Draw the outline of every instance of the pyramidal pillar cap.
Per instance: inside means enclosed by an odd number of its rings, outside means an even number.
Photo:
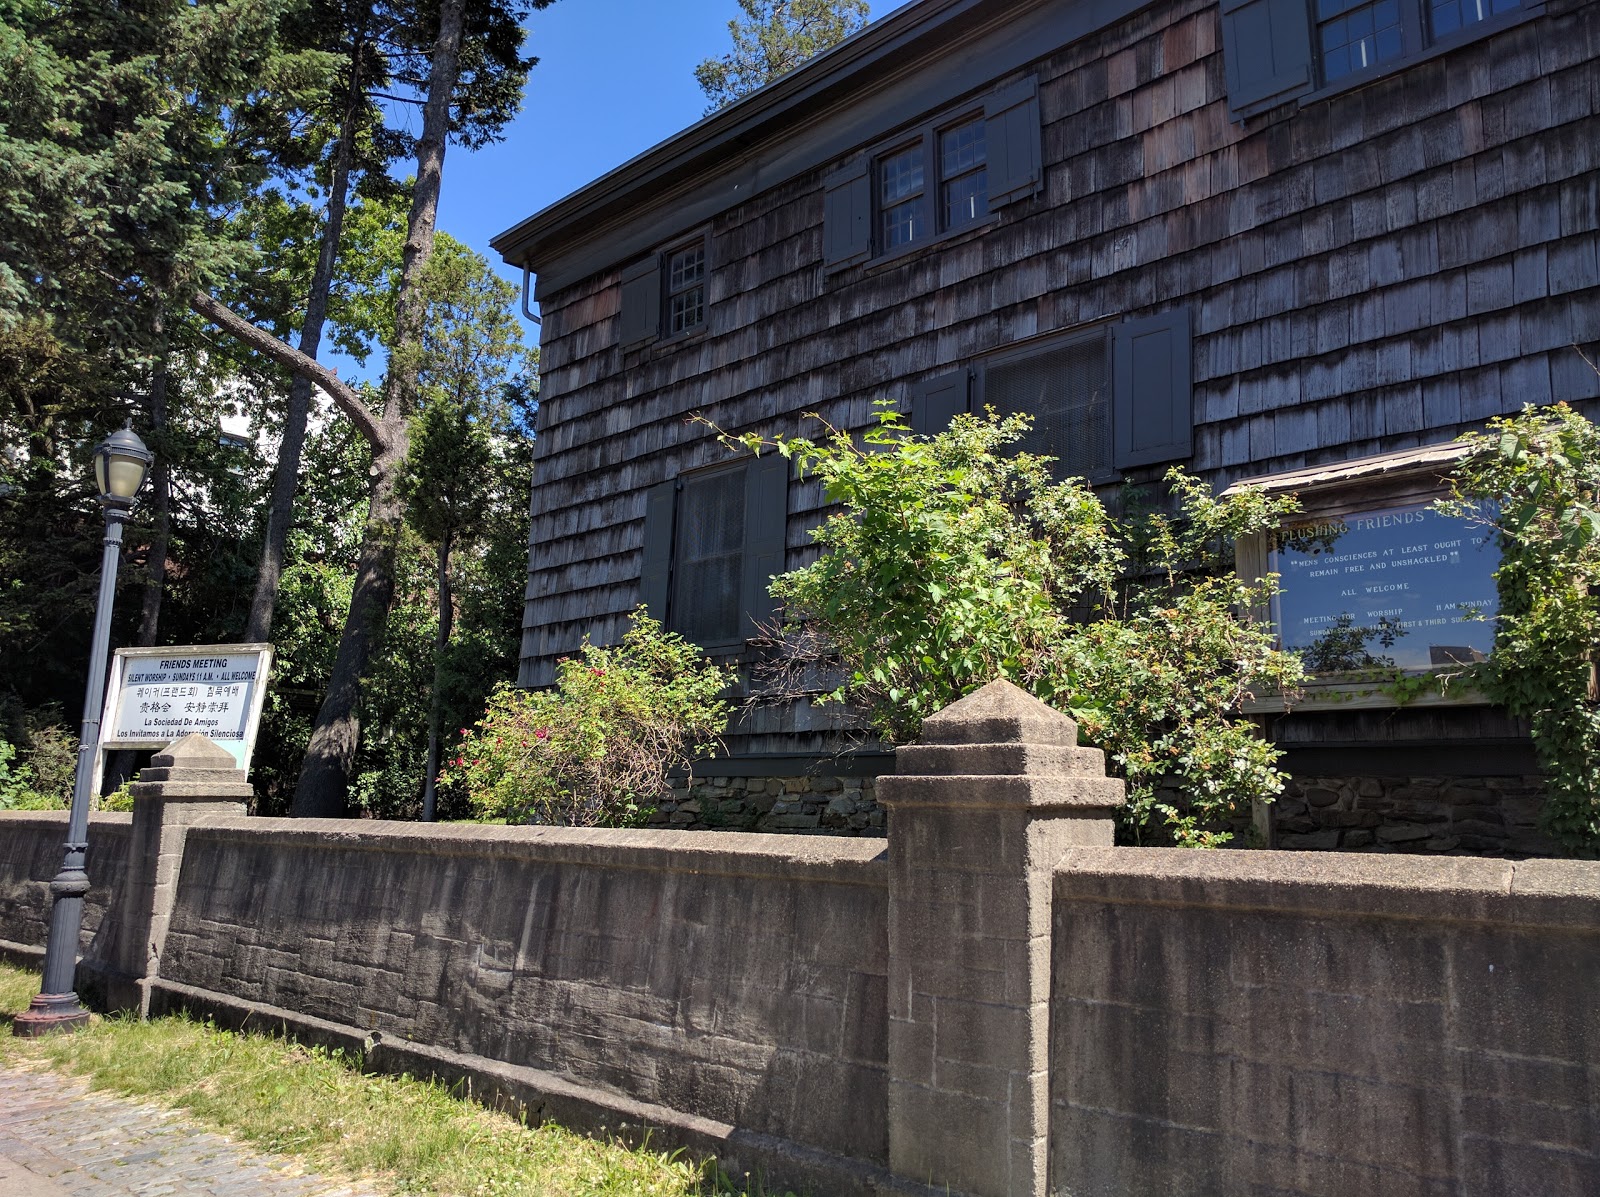
[[[1074,720],[1041,701],[1006,679],[996,679],[924,720],[919,743],[930,745],[993,744],[1030,744],[1071,747],[1078,744],[1078,728]]]
[[[202,734],[191,733],[170,744],[152,758],[151,765],[140,772],[129,791],[134,798],[157,798],[190,802],[211,801],[230,803],[248,802],[253,794],[244,770],[240,768],[233,755]]]
[[[237,770],[238,766],[232,754],[201,733],[190,733],[171,743],[151,759],[151,766],[157,768],[202,769],[209,770]]]

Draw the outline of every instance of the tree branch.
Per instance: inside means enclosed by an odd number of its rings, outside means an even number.
[[[387,433],[356,391],[325,366],[236,314],[223,304],[201,290],[190,296],[190,307],[243,343],[287,369],[308,379],[327,394],[369,443],[376,455],[389,447]]]

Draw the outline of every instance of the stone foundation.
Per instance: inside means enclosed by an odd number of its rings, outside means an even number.
[[[1301,777],[1294,778],[1274,805],[1275,847],[1296,850],[1330,850],[1509,857],[1552,856],[1560,854],[1556,843],[1537,829],[1544,791],[1542,779],[1535,776],[1470,778],[1450,777]]]
[[[874,776],[806,776],[782,777],[698,777],[674,789],[671,798],[661,804],[648,821],[647,826],[687,830],[729,830],[878,837],[886,835],[884,811],[877,804]]]

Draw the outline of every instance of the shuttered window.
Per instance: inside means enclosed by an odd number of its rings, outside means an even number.
[[[1231,110],[1238,120],[1310,93],[1315,88],[1367,77],[1403,67],[1436,44],[1485,35],[1537,5],[1516,0],[1220,0],[1225,73]]]
[[[1040,132],[1036,82],[1029,78],[997,90],[975,106],[940,117],[839,168],[824,181],[824,263],[831,270],[901,251],[986,221],[996,209],[1037,192],[1042,184]]]
[[[689,242],[630,264],[621,273],[620,340],[623,350],[640,348],[662,338],[682,337],[705,327],[707,310],[707,282],[709,273],[708,236],[702,235]]]
[[[1119,471],[1188,458],[1192,453],[1191,329],[1186,308],[1049,338],[981,361],[972,368],[943,373],[912,384],[910,428],[919,435],[933,435],[946,429],[954,415],[993,406],[1000,415],[1028,414],[1034,427],[1017,448],[1056,459],[1056,478],[1081,477],[1097,483],[1113,480]]]
[[[783,570],[787,516],[788,462],[773,455],[688,474],[651,488],[646,495],[640,598],[654,617],[702,647],[738,647],[772,617],[773,605],[767,592],[770,578]]]

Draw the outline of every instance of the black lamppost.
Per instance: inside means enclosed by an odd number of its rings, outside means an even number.
[[[104,546],[73,795],[63,867],[50,886],[53,901],[41,992],[33,998],[28,1010],[14,1018],[14,1034],[28,1036],[79,1029],[90,1018],[73,988],[85,893],[91,888],[85,870],[87,828],[105,687],[109,631],[124,523],[148,472],[154,456],[129,426],[108,436],[94,451],[94,468],[105,520]]]

